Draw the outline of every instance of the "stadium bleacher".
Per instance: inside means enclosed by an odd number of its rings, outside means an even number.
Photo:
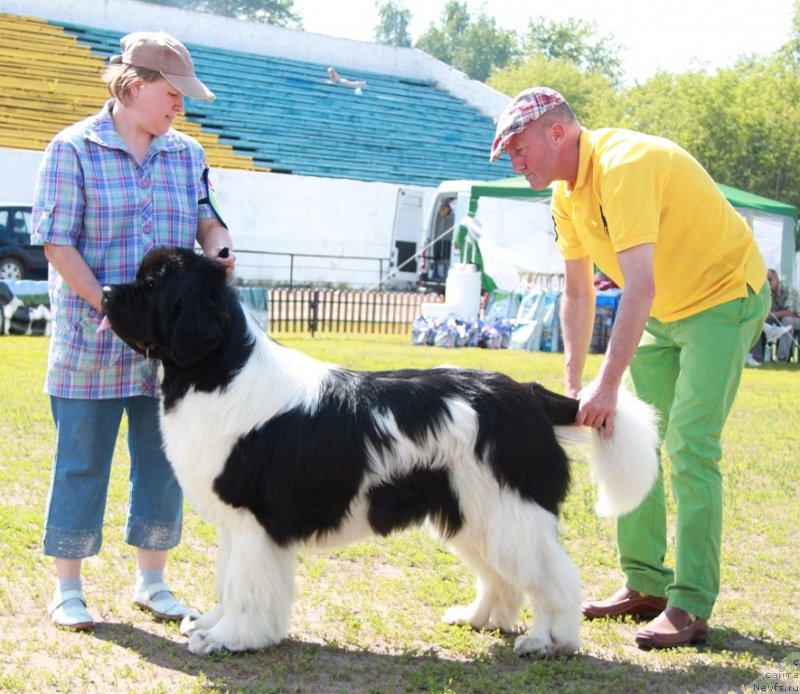
[[[69,125],[97,112],[108,97],[108,92],[100,78],[105,68],[104,60],[70,34],[60,27],[39,19],[0,14],[0,147],[42,150],[57,132]],[[254,169],[251,159],[235,154],[230,145],[220,144],[216,135],[205,133],[200,124],[187,118],[176,120],[176,126],[201,141],[212,164],[227,168]]]
[[[493,129],[492,119],[426,80],[347,70],[348,79],[367,81],[363,93],[329,82],[325,65],[187,43],[199,76],[218,97],[213,104],[187,99],[185,117],[175,125],[203,143],[211,166],[436,187],[442,180],[467,178],[486,179],[511,175],[508,160],[490,166],[487,151]],[[43,149],[56,131],[97,111],[108,95],[100,78],[109,56],[119,52],[120,32],[74,24],[0,14],[0,147]]]

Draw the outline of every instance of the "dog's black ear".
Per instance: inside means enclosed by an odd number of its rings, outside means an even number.
[[[230,324],[230,316],[222,296],[201,292],[199,296],[185,297],[171,331],[170,358],[179,366],[184,368],[193,366],[210,353],[220,344]]]

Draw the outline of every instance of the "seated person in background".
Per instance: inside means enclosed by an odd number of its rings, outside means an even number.
[[[771,291],[772,302],[770,311],[766,320],[767,324],[776,325],[790,326],[794,329],[778,339],[776,352],[776,361],[787,362],[791,354],[794,338],[794,332],[800,330],[800,315],[790,307],[789,289],[779,279],[777,272],[773,269],[768,269],[767,276]],[[750,353],[747,363],[752,363],[751,358],[757,362],[763,362],[765,341],[763,337],[755,344]]]

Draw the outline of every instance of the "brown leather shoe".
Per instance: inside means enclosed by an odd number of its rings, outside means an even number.
[[[694,619],[684,610],[674,607],[668,607],[665,611],[637,632],[635,639],[638,646],[643,649],[658,648],[668,648],[706,643],[707,637],[707,621],[703,619]]]
[[[636,619],[651,619],[660,614],[667,606],[666,598],[646,595],[623,587],[610,598],[605,600],[588,600],[583,602],[581,606],[582,612],[587,619],[606,618],[618,618],[630,616]]]

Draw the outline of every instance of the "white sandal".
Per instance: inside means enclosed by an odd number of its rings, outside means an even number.
[[[70,589],[62,592],[56,588],[53,600],[47,608],[53,623],[56,627],[76,631],[84,631],[93,629],[95,624],[93,619],[86,609],[86,603],[82,591],[78,589]]]
[[[138,586],[135,593],[134,605],[143,610],[148,611],[158,619],[170,621],[180,621],[186,616],[195,613],[177,599],[167,584],[160,582]],[[160,593],[166,593],[157,599],[152,597]]]

